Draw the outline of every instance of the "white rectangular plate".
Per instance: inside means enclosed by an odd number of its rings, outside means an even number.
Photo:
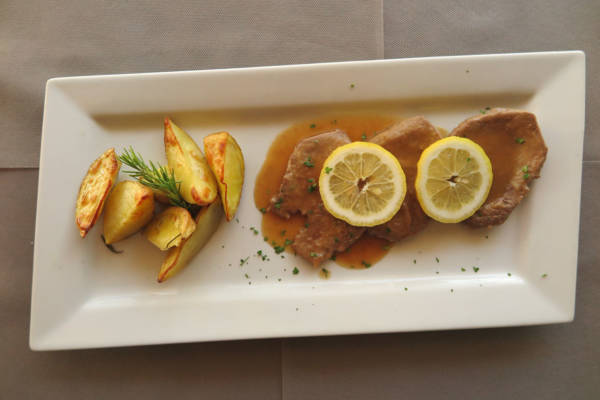
[[[31,349],[42,350],[253,338],[466,328],[568,322],[574,314],[584,114],[585,57],[581,52],[539,53],[426,58],[239,69],[51,79],[47,85],[42,138],[34,258],[30,342]],[[292,123],[341,112],[372,111],[401,116],[425,115],[431,122],[448,130],[486,106],[522,108],[536,114],[549,150],[541,178],[534,183],[534,189],[503,226],[481,230],[431,223],[425,231],[400,243],[379,263],[369,270],[348,270],[330,263],[331,278],[324,281],[307,263],[290,255],[281,260],[249,227],[260,227],[261,215],[253,205],[253,183],[273,137]],[[161,285],[155,279],[163,254],[138,235],[116,245],[124,254],[111,254],[100,241],[101,221],[83,241],[74,224],[74,205],[78,186],[89,164],[109,146],[119,151],[131,145],[148,159],[163,162],[162,119],[167,114],[199,141],[210,132],[226,129],[237,138],[246,158],[246,179],[237,222],[223,222],[212,239],[186,270]],[[270,253],[271,262],[264,262],[254,255],[259,248]],[[250,256],[247,264],[240,268],[240,259]],[[295,266],[301,273],[292,275]]]

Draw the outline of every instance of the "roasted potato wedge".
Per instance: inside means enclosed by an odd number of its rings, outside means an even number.
[[[237,210],[241,196],[244,178],[244,172],[245,168],[243,154],[236,140],[227,132],[219,132],[210,135],[204,138],[204,149],[208,163],[216,179],[225,214],[228,221],[232,220]]]
[[[164,123],[164,140],[166,156],[168,161],[168,165],[174,172],[176,180],[181,182],[180,191],[182,196],[188,203],[202,205],[206,205],[212,203],[215,199],[217,195],[217,186],[213,175],[201,150],[190,136],[176,125],[169,118],[165,118]]]
[[[145,229],[144,234],[146,238],[161,250],[166,250],[172,247],[179,246],[183,240],[188,238],[194,231],[196,227],[196,223],[188,211],[181,207],[169,207],[155,217]]]
[[[155,200],[163,204],[170,205],[171,203],[167,195],[162,191],[157,189],[153,189],[154,196]]]
[[[220,200],[218,199],[208,206],[201,209],[196,218],[196,229],[188,239],[183,240],[179,246],[169,249],[166,257],[160,269],[158,276],[158,282],[163,282],[171,277],[186,266],[189,262],[204,246],[209,240],[212,235],[218,228],[223,212]]]
[[[138,182],[134,181],[122,181],[117,184],[110,194],[106,203],[106,211],[104,217],[103,235],[106,244],[111,244],[119,241],[135,233],[145,226],[152,219],[154,208],[154,198],[152,190]]]
[[[93,226],[102,212],[105,202],[111,189],[116,181],[121,164],[117,157],[114,148],[110,148],[91,164],[81,184],[76,202],[75,217],[81,238],[85,237],[87,233]]]

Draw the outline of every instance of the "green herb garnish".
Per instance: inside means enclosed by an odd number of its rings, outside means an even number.
[[[249,258],[249,257],[244,258],[246,259],[240,259],[240,266],[242,266],[246,264]]]
[[[285,247],[277,245],[275,247],[274,245],[274,249],[277,255],[278,254],[279,254],[285,251]]]
[[[308,186],[308,192],[310,193],[314,192],[317,188],[317,184],[316,183],[312,183],[312,184]]]
[[[365,141],[367,138],[367,137],[366,133],[362,132],[364,133],[361,135],[361,140]]]
[[[364,267],[368,269],[369,268],[373,265],[372,264],[367,262],[363,260],[362,259],[361,263]]]
[[[477,273],[478,272],[480,268],[478,267],[472,267],[474,272]]]
[[[314,163],[312,162],[311,157],[308,157],[306,161],[303,162],[303,164],[307,167],[311,168],[314,167]]]
[[[519,144],[524,144],[525,142],[526,141],[522,138],[517,138],[516,137],[515,142]]]
[[[316,123],[315,125],[314,123],[310,125],[311,130],[312,129],[316,128]]]
[[[294,275],[297,275],[299,273],[299,269],[296,267],[294,267],[293,272]]]
[[[166,167],[159,164],[154,164],[151,160],[147,165],[140,153],[136,153],[131,146],[130,148],[124,150],[122,155],[118,156],[119,161],[132,169],[130,170],[122,171],[134,178],[140,183],[164,194],[172,205],[182,207],[193,213],[199,209],[197,205],[189,203],[184,200],[180,192],[180,186],[181,182],[176,180],[173,169],[169,170]]]
[[[266,208],[262,207],[264,208],[260,208],[259,211],[264,214],[267,212]]]
[[[325,173],[328,174],[332,171],[332,168],[331,167],[327,167],[326,165],[325,169]]]

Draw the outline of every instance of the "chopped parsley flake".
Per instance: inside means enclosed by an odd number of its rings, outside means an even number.
[[[548,275],[549,274],[545,273],[541,275],[542,278],[546,278]]]
[[[321,269],[322,273],[325,278],[328,278],[330,274],[330,271],[324,268]]]
[[[262,207],[264,208],[260,208],[259,211],[264,214],[267,212],[266,208]]]
[[[404,291],[408,291],[408,288],[406,287],[404,287]]]
[[[294,275],[297,275],[299,273],[299,269],[296,267],[294,267],[293,272]]]
[[[436,262],[439,263],[439,261],[440,261],[438,257],[435,257]]]
[[[325,173],[328,174],[332,171],[332,168],[327,166],[325,168]]]
[[[527,178],[528,180],[530,176],[529,173],[525,173],[523,176],[523,179],[527,180]]]
[[[317,188],[317,184],[316,183],[312,183],[312,184],[308,186],[308,192],[310,193],[314,192]]]
[[[478,272],[480,268],[478,267],[473,267],[473,270],[476,274]]]
[[[314,179],[313,178],[309,178],[306,180],[310,183],[313,183],[314,181]]]
[[[263,250],[259,250],[258,249],[257,254],[263,261],[268,260],[268,256],[261,251]]]
[[[364,267],[368,269],[369,268],[373,265],[372,264],[367,262],[363,260],[362,259],[361,263]]]
[[[246,259],[240,259],[240,266],[242,266],[246,264],[249,258],[249,257],[244,258]]]
[[[306,161],[303,162],[303,164],[307,167],[311,168],[314,167],[314,163],[312,162],[311,157],[308,157]]]
[[[355,88],[355,84],[353,83],[351,84],[350,85],[351,90],[352,89]]]
[[[255,228],[253,227],[248,228],[253,232],[254,235],[258,235],[259,231]]]
[[[334,238],[335,243],[339,243],[339,238],[335,237]]]
[[[417,260],[415,259],[413,259],[413,264],[416,264],[417,262]]]
[[[246,272],[245,276],[248,280],[249,278],[249,276]]]
[[[336,260],[336,256],[334,253],[330,258],[330,260],[335,261]]]
[[[284,236],[286,234],[286,230],[282,230],[280,233],[281,236]]]
[[[283,202],[283,198],[279,198],[275,203],[274,206],[275,208],[280,209],[281,207],[281,203]]]
[[[333,120],[332,123],[333,124],[337,124],[337,120]]]
[[[471,161],[471,158],[469,157],[467,157],[466,161],[469,162]]]
[[[316,123],[315,125],[314,123],[310,125],[311,130],[312,129],[316,128]]]
[[[455,291],[452,289],[449,290],[453,293]]]
[[[461,271],[464,272],[467,270],[463,267],[461,267]]]
[[[293,242],[293,240],[287,239],[286,239],[284,243],[284,246],[287,246],[292,244]]]
[[[279,254],[285,251],[285,247],[277,245],[274,248],[276,254]]]
[[[522,138],[517,138],[516,137],[515,142],[519,144],[524,144],[525,142],[526,141]]]
[[[236,223],[239,223],[239,219],[237,217],[236,219]]]
[[[386,226],[385,229],[386,233],[391,233],[391,229],[390,228]]]
[[[510,272],[506,274],[509,276],[510,278],[512,275]]]
[[[528,171],[528,166],[526,165],[524,166],[523,166],[521,170],[523,171],[521,172],[527,173]]]
[[[264,241],[267,242],[268,242],[268,237],[266,236],[264,236]]]
[[[307,224],[306,222],[304,225],[305,228],[308,228],[309,226],[308,222]]]
[[[367,137],[366,133],[363,132],[362,136],[361,134],[361,140],[363,140],[363,141],[367,139]]]
[[[319,257],[319,254],[315,252],[310,252],[310,257],[317,258],[315,257]]]

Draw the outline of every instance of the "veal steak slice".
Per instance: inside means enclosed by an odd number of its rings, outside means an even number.
[[[487,199],[483,205],[473,216],[466,220],[467,224],[476,227],[482,227],[502,224],[530,190],[529,183],[540,176],[540,171],[546,158],[547,149],[534,114],[524,111],[509,109],[495,108],[484,114],[467,119],[457,126],[450,134],[471,139],[482,147],[490,159],[494,176],[492,186]]]

